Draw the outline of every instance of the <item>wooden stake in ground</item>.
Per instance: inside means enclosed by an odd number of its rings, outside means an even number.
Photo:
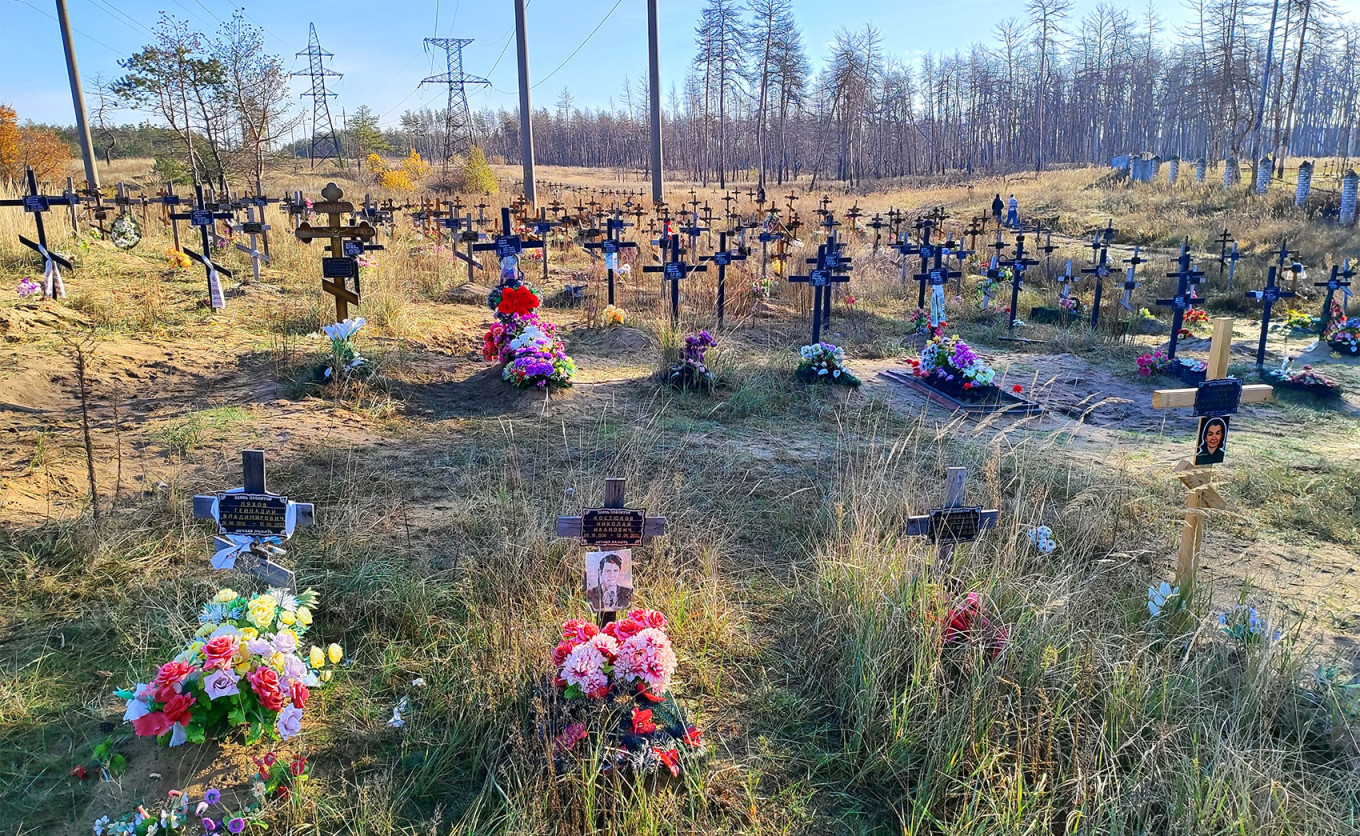
[[[630,509],[625,506],[626,480],[621,478],[606,478],[603,506],[583,510],[580,516],[558,516],[556,532],[559,537],[577,538],[582,545],[592,547],[631,547],[645,545],[649,539],[666,534],[666,518],[647,515],[645,509]],[[614,612],[600,612],[596,618],[601,627],[615,619]]]
[[[936,567],[945,573],[951,569],[955,545],[960,542],[968,542],[976,539],[981,531],[995,527],[1000,513],[996,510],[985,510],[980,507],[968,507],[963,504],[965,492],[966,467],[949,467],[945,483],[945,501],[942,507],[930,510],[926,515],[908,517],[906,532],[908,536],[924,537],[934,541],[936,548]]]
[[[52,205],[75,205],[79,203],[79,197],[73,194],[58,197],[41,194],[38,189],[34,170],[28,166],[26,173],[28,194],[21,198],[0,200],[0,206],[22,206],[25,212],[33,215],[38,239],[35,243],[22,235],[18,236],[20,243],[36,252],[44,258],[44,298],[65,298],[64,286],[60,273],[60,267],[73,269],[71,262],[47,249],[47,240],[43,217]]]
[[[219,533],[214,539],[213,567],[220,570],[237,568],[275,587],[296,589],[294,573],[271,560],[284,554],[280,544],[290,538],[297,527],[314,523],[314,506],[310,503],[299,503],[267,490],[264,451],[246,449],[242,454],[243,486],[211,495],[195,495],[193,507],[195,518],[215,520]],[[250,557],[240,566],[236,565],[239,557]]]
[[[335,298],[337,323],[348,318],[348,304],[359,304],[357,259],[345,255],[344,244],[346,238],[366,243],[377,235],[375,228],[367,222],[345,225],[340,222],[342,214],[352,212],[354,208],[351,202],[341,200],[344,192],[333,183],[329,183],[321,193],[324,202],[313,204],[314,213],[328,215],[328,226],[314,226],[305,220],[295,230],[296,238],[307,244],[316,239],[330,239],[331,256],[322,258],[322,290]],[[349,279],[356,283],[352,291],[348,284]]]
[[[1229,420],[1242,403],[1262,403],[1274,397],[1271,385],[1246,385],[1227,377],[1233,326],[1232,317],[1215,318],[1206,381],[1196,388],[1154,391],[1152,405],[1158,409],[1193,408],[1199,419],[1195,458],[1180,461],[1174,470],[1189,492],[1181,533],[1176,579],[1184,601],[1191,600],[1198,567],[1198,557],[1202,541],[1204,516],[1207,509],[1224,510],[1227,505],[1212,486],[1212,465],[1222,461],[1228,445]]]

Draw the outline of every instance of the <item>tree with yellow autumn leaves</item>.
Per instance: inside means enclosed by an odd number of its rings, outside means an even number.
[[[67,163],[72,159],[70,151],[63,140],[55,133],[32,126],[18,126],[16,110],[0,104],[0,179],[12,182],[20,182],[25,176],[26,168],[32,166],[39,181],[50,181],[65,175]]]

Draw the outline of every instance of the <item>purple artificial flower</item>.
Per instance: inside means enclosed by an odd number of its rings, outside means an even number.
[[[201,823],[205,832],[213,832],[217,830],[217,823],[210,818],[205,818],[202,819]]]
[[[217,804],[220,800],[220,791],[215,788],[210,788],[205,792],[204,799],[208,804]]]
[[[245,828],[246,823],[243,818],[237,817],[230,820],[226,825],[231,834],[240,834]]]

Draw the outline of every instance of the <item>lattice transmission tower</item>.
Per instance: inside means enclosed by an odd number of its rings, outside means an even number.
[[[466,75],[463,70],[462,48],[473,42],[473,39],[454,38],[424,38],[427,51],[431,45],[446,50],[447,73],[425,78],[419,84],[444,84],[448,87],[443,154],[443,164],[445,171],[454,151],[466,148],[471,144],[472,120],[466,89],[467,84],[490,85],[490,81],[482,77]]]
[[[312,135],[309,153],[311,168],[315,167],[318,146],[322,146],[327,152],[320,157],[324,160],[333,156],[341,167],[345,167],[339,136],[335,130],[329,107],[329,99],[337,94],[326,87],[326,77],[340,78],[343,74],[326,68],[323,60],[333,58],[333,53],[321,49],[314,23],[310,24],[309,45],[305,51],[297,53],[297,57],[307,56],[309,60],[308,70],[291,73],[294,77],[310,77],[311,88],[299,96],[313,98]]]

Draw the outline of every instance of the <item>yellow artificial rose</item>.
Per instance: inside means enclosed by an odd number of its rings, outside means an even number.
[[[336,643],[331,643],[327,649],[327,656],[332,664],[339,664],[343,657],[343,652],[341,646]]]
[[[296,617],[294,613],[286,610],[279,613],[278,620],[281,623],[285,625],[293,625],[296,621]]]
[[[259,629],[265,629],[272,625],[277,609],[277,603],[272,597],[265,595],[251,600],[248,605],[247,619]]]
[[[251,627],[243,627],[238,629],[239,639],[243,642],[249,641],[258,638],[258,631]]]
[[[325,663],[325,655],[321,648],[312,645],[309,655],[309,661],[312,668],[317,669],[324,667]]]
[[[208,635],[217,629],[217,625],[213,623],[209,623],[201,626],[196,633],[197,636],[203,637]]]
[[[285,660],[285,655],[276,651],[269,659],[269,666],[281,672],[283,668]]]
[[[308,607],[299,607],[296,612],[296,616],[297,622],[304,626],[310,626],[312,622],[312,615]]]
[[[213,601],[217,603],[226,603],[231,601],[238,597],[238,594],[233,590],[229,588],[224,588],[215,595]]]
[[[235,672],[240,675],[246,674],[249,670],[251,666],[249,662],[239,662],[234,668]]]

